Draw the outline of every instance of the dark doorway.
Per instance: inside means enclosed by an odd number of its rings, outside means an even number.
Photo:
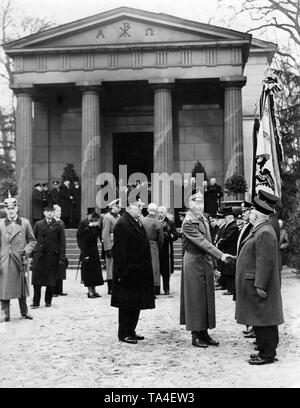
[[[134,133],[117,133],[113,134],[113,169],[116,179],[118,179],[119,171],[119,165],[127,165],[127,172],[128,178],[132,173],[139,172],[144,173],[150,181],[153,170],[153,152],[154,138],[152,132],[136,132]]]

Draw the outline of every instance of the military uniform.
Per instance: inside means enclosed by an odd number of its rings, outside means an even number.
[[[36,241],[30,224],[28,220],[22,217],[17,216],[15,220],[11,222],[8,218],[0,219],[0,290],[1,308],[7,321],[10,319],[10,299],[19,298],[20,311],[22,316],[26,316],[28,312],[26,302],[26,298],[29,294],[29,290],[28,285],[23,257],[24,252],[29,257],[36,245]]]
[[[273,362],[276,354],[276,350],[279,339],[278,336],[278,325],[284,323],[283,315],[281,294],[280,287],[280,274],[278,266],[278,242],[274,229],[267,219],[256,223],[248,236],[241,242],[237,259],[236,270],[236,310],[235,317],[238,323],[254,327],[254,329],[259,350],[259,355],[249,360],[249,364],[262,364]],[[260,200],[254,199],[255,209],[266,214],[272,212],[271,208]],[[258,294],[258,290],[263,291],[264,297]]]

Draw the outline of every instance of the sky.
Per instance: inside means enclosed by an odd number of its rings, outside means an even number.
[[[64,24],[79,19],[119,7],[124,6],[160,13],[160,12],[195,21],[228,27],[229,11],[224,11],[224,7],[220,7],[218,0],[13,0],[19,17],[27,16],[36,17],[46,17],[49,21],[54,21],[56,25]],[[247,28],[251,27],[251,20],[247,21],[246,17],[236,14],[234,24],[231,28],[241,31],[246,31]],[[231,11],[240,4],[242,0],[222,0],[222,6],[230,3]],[[3,91],[7,92],[0,78],[0,92],[3,97]],[[270,41],[276,42],[276,39],[267,37],[263,38],[260,35],[260,38]],[[0,7],[2,2],[8,0],[0,0]]]
[[[27,15],[33,17],[47,17],[48,20],[54,21],[56,25],[64,24],[79,19],[93,15],[119,7],[124,6],[160,13],[165,13],[192,20],[206,23],[214,13],[217,7],[217,0],[123,0],[13,0],[15,5],[16,13],[18,17],[17,21]],[[10,104],[10,100],[11,92],[4,81],[0,79],[0,105],[5,105]],[[238,2],[241,0],[232,0]],[[0,0],[1,2],[6,0]]]
[[[54,17],[54,19],[58,24],[62,24],[74,20],[82,18],[118,7],[125,6],[156,12],[162,12],[189,19],[206,22],[210,15],[212,10],[216,8],[217,0],[129,0],[14,0],[20,7],[32,15]]]

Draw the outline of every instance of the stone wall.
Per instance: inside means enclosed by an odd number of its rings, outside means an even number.
[[[49,90],[45,90],[44,97],[35,101],[34,108],[34,124],[33,147],[33,185],[37,182],[50,182],[55,179],[60,180],[63,170],[67,163],[72,163],[78,175],[80,176],[81,170],[81,118],[80,95],[69,90],[56,92]]]
[[[196,161],[199,160],[203,166],[206,172],[208,177],[216,177],[218,183],[222,185],[224,180],[223,139],[223,110],[216,104],[214,105],[183,105],[179,113],[178,121],[179,135],[179,162],[175,163],[175,167],[182,173],[187,172],[191,172],[194,167]]]

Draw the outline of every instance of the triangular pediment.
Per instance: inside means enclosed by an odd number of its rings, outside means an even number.
[[[125,7],[112,10],[56,27],[21,39],[4,45],[7,52],[22,51],[37,51],[45,49],[60,49],[97,48],[113,46],[117,47],[132,46],[171,45],[183,43],[202,43],[207,45],[219,43],[238,44],[249,44],[251,40],[251,35],[202,23],[195,22],[164,14],[148,12]]]

